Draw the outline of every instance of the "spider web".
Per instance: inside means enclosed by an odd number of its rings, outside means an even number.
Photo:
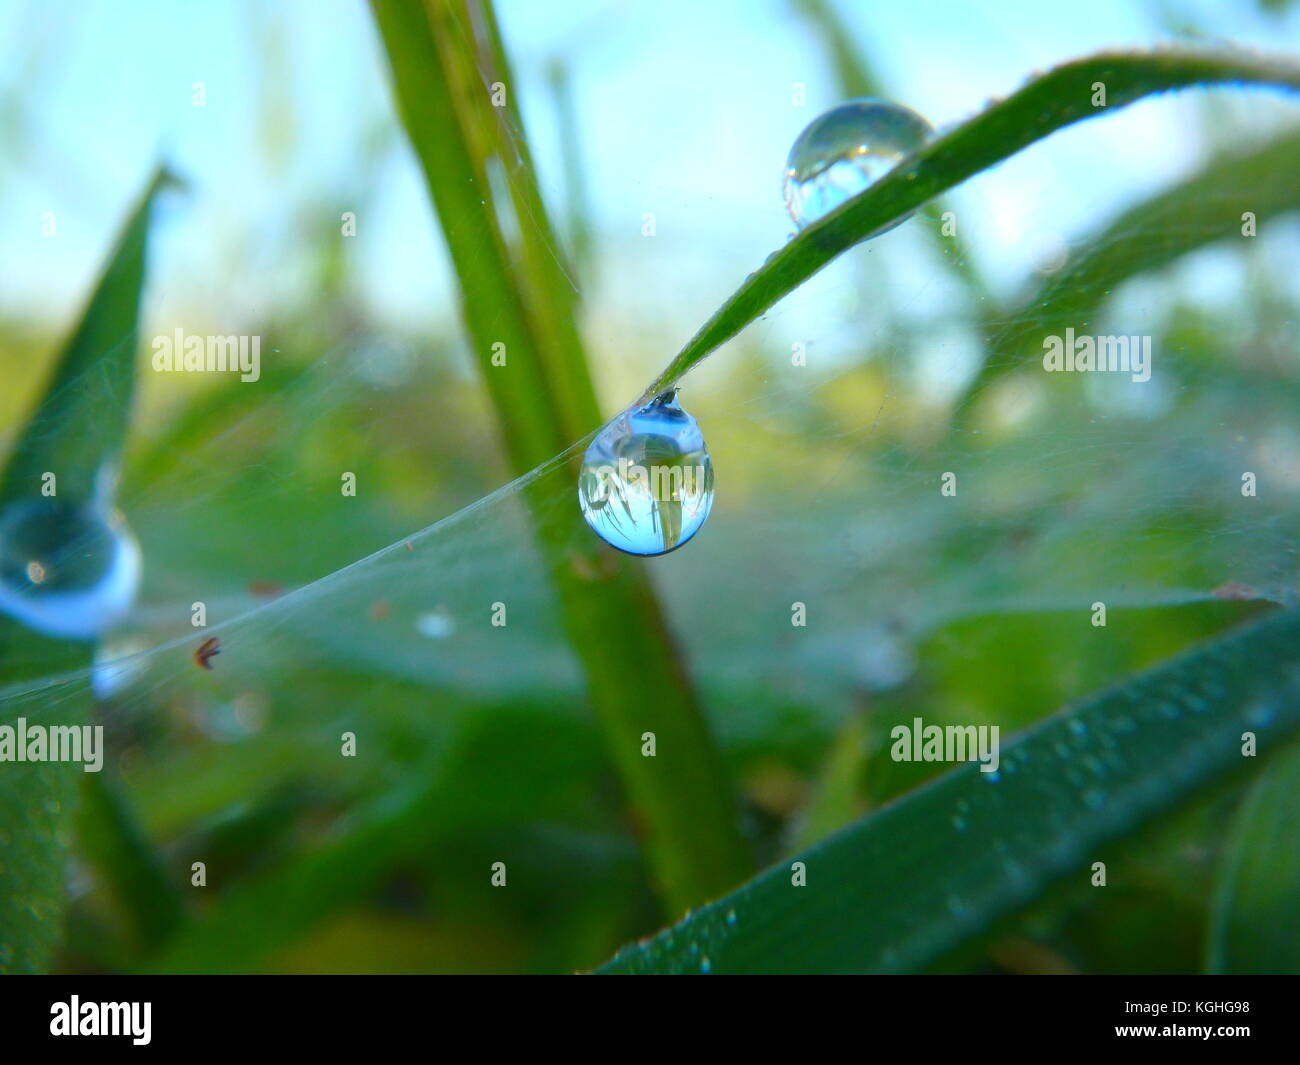
[[[1293,292],[1281,281],[1259,299],[1245,298],[1257,278],[1295,277],[1296,219],[1271,222],[1248,249],[1216,245],[1121,286],[1080,332],[1154,335],[1153,381],[1139,384],[1121,375],[1046,374],[1032,361],[1003,375],[977,376],[979,364],[1010,368],[1014,354],[996,347],[1011,319],[990,312],[938,261],[922,215],[848,253],[682,380],[682,405],[701,421],[716,469],[717,497],[708,525],[680,552],[637,562],[649,571],[716,732],[730,751],[780,731],[793,705],[826,736],[863,700],[899,692],[925,671],[930,640],[969,618],[996,630],[1008,617],[1053,613],[1078,616],[1079,641],[1091,638],[1095,603],[1115,612],[1229,599],[1296,603],[1300,472]],[[0,724],[56,718],[63,707],[87,698],[152,829],[166,837],[284,779],[330,779],[347,796],[380,790],[413,764],[434,765],[461,717],[524,702],[586,720],[583,676],[564,629],[523,494],[548,511],[579,506],[570,458],[591,435],[537,469],[480,496],[480,484],[500,474],[498,460],[464,456],[490,445],[478,387],[449,370],[423,386],[428,341],[374,336],[268,371],[266,390],[225,383],[194,398],[131,451],[118,503],[143,544],[146,580],[138,609],[101,644],[94,668],[45,673],[0,687]],[[976,182],[955,198],[970,247],[994,240]],[[1199,308],[1189,329],[1186,298],[1208,276],[1228,279],[1242,299]],[[363,755],[339,783],[339,743],[350,731]],[[194,653],[214,636],[221,652],[203,669]],[[340,493],[340,472],[357,473],[357,496]],[[411,500],[404,490],[424,477],[433,486]],[[1258,494],[1242,495],[1244,472],[1256,475]],[[791,625],[794,604],[806,607],[807,626]],[[637,648],[626,648],[629,676],[637,677]],[[205,605],[207,625],[192,624],[194,603]]]
[[[1154,606],[1228,597],[1293,602],[1300,449],[1294,422],[1294,382],[1222,382],[1215,366],[1179,366],[1178,396],[1145,409],[1141,383],[1074,375],[1052,395],[1032,369],[989,384],[948,411],[928,406],[898,325],[880,325],[866,343],[867,358],[829,370],[781,365],[780,310],[741,341],[750,393],[738,399],[726,350],[684,382],[683,401],[704,426],[718,473],[718,498],[707,528],[683,551],[647,561],[694,674],[709,691],[787,690],[812,703],[834,708],[860,689],[896,686],[914,669],[917,645],[955,618],[1013,612]],[[582,687],[520,493],[533,484],[548,508],[578,506],[568,457],[592,438],[478,500],[316,580],[282,591],[272,585],[280,563],[229,523],[267,508],[300,507],[280,517],[309,557],[321,509],[366,508],[367,472],[359,469],[359,498],[294,492],[302,473],[230,458],[262,435],[269,412],[241,407],[144,488],[126,487],[119,504],[145,544],[166,543],[166,572],[153,575],[135,615],[105,642],[95,669],[12,684],[0,691],[4,719],[39,717],[45,708],[94,688],[108,717],[164,719],[180,704],[192,718],[230,718],[232,734],[276,731],[284,686],[311,670],[347,670],[478,701],[503,700],[546,691],[580,702]],[[364,385],[366,353],[316,360],[276,399],[282,440],[344,404],[383,410],[389,388]],[[989,424],[954,430],[945,422],[985,400]],[[204,552],[221,538],[237,561],[213,576]],[[197,668],[195,645],[213,635],[221,644],[211,672]],[[829,269],[831,276],[871,269],[864,247]],[[811,342],[814,353],[855,328],[845,319]],[[789,623],[796,600],[810,611],[810,639]],[[1155,382],[1180,353],[1158,342]],[[825,400],[853,390],[863,401],[851,411]],[[1256,473],[1259,495],[1242,496],[1242,472]],[[195,602],[206,605],[207,626],[190,624]],[[506,625],[491,624],[496,602],[506,604]],[[221,513],[225,528],[203,530],[209,513]],[[941,492],[947,472],[955,474],[956,495]],[[246,491],[252,476],[272,495]],[[853,281],[834,277],[831,294]]]

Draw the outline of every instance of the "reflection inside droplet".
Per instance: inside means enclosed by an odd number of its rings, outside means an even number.
[[[801,228],[817,220],[876,183],[902,159],[922,147],[934,135],[934,127],[922,116],[903,105],[871,98],[848,101],[822,114],[806,127],[793,144],[785,168],[784,199],[793,221]],[[905,215],[870,235],[881,233],[903,222]]]
[[[626,411],[602,430],[587,449],[579,481],[579,503],[586,522],[607,543],[627,553],[644,556],[663,554],[685,543],[700,529],[710,512],[713,496],[713,469],[698,422],[680,407],[673,388],[641,407]]]

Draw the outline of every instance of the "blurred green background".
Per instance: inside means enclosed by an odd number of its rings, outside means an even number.
[[[460,316],[503,295],[463,284],[393,101],[384,45],[362,3],[8,3],[0,14],[0,273],[0,422],[7,445],[19,434],[131,206],[160,157],[184,184],[161,193],[153,220],[134,405],[118,502],[144,551],[144,583],[134,613],[73,673],[59,645],[34,645],[0,659],[3,720],[86,698],[110,739],[109,791],[64,820],[66,911],[41,911],[59,971],[565,972],[590,968],[682,912],[647,862],[646,826],[597,715],[552,566],[569,551],[578,584],[593,566],[631,566],[654,587],[686,678],[721,752],[718,770],[756,869],[791,854],[948,767],[891,761],[888,731],[899,722],[999,724],[1004,739],[1055,710],[1295,596],[1300,470],[1295,101],[1254,90],[1208,90],[1155,98],[1050,137],[944,197],[960,239],[944,238],[938,208],[842,256],[688,377],[681,400],[705,428],[719,489],[711,521],[680,553],[617,563],[578,525],[575,479],[564,461],[500,492],[526,466],[503,442],[519,424],[485,388],[482,349]],[[613,4],[496,4],[514,108],[492,195],[535,181],[550,219],[518,213],[511,245],[539,238],[579,325],[602,418],[626,406],[748,273],[791,235],[779,190],[787,146],[820,110],[870,89],[907,103],[943,127],[1053,64],[1105,46],[1228,39],[1282,50],[1300,41],[1300,15],[1291,4],[1009,4],[990,11],[922,3]],[[1299,894],[1291,867],[1262,857],[1295,843],[1284,827],[1262,838],[1243,801],[1259,776],[1246,769],[1105,853],[1110,886],[1098,892],[1081,873],[936,966],[971,972],[1160,972],[1288,966],[1300,953],[1215,955],[1227,882],[1241,868],[1283,900]],[[1154,337],[1151,382],[1040,373],[1041,336],[1065,327]],[[261,336],[261,379],[151,372],[148,340],[175,331]],[[629,696],[654,704],[665,681],[653,648],[611,636],[602,654]],[[194,665],[196,601],[222,642],[211,673]],[[1256,237],[1224,236],[1256,201],[1271,205]],[[1273,762],[1283,798],[1300,783],[1294,752]],[[80,426],[86,438],[111,430],[107,406]],[[1260,497],[1242,500],[1240,471],[1258,472]],[[958,471],[958,496],[940,496],[943,472]],[[357,758],[339,758],[343,733],[357,735]],[[807,604],[807,628],[790,626],[792,603]],[[207,886],[190,886],[192,862],[207,864]],[[489,883],[496,861],[507,862],[508,888]]]

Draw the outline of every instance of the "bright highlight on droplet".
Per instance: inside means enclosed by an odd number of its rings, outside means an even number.
[[[704,525],[713,501],[713,469],[698,422],[677,403],[676,389],[668,390],[643,406],[625,411],[597,435],[585,453],[579,481],[579,503],[585,519],[597,534],[614,548],[639,556],[664,554],[686,543]]]
[[[785,166],[784,201],[793,220],[800,228],[811,224],[878,181],[902,159],[921,148],[936,132],[927,119],[903,105],[868,97],[842,104],[822,114],[806,127],[794,143]],[[905,216],[875,232],[881,233],[905,221]]]
[[[51,499],[14,502],[0,514],[0,610],[37,632],[58,638],[82,640],[96,637],[131,608],[142,572],[139,546],[119,515]]]

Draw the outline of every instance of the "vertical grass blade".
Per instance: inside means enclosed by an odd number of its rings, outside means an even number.
[[[460,283],[463,315],[517,473],[545,462],[602,422],[574,317],[575,295],[535,181],[513,94],[515,90],[490,6],[461,2],[414,4],[388,0],[373,0],[373,9],[390,62],[397,106],[421,165]],[[540,542],[555,586],[570,640],[584,668],[589,696],[606,730],[614,759],[645,834],[646,853],[670,910],[680,912],[736,884],[752,867],[725,773],[650,584],[637,564],[596,543],[582,525],[577,506],[559,512],[530,497]],[[644,732],[656,733],[658,757],[641,757]],[[494,345],[504,345],[505,365],[493,365]],[[494,85],[505,90],[504,106],[493,106]]]
[[[128,219],[85,311],[65,347],[41,399],[15,444],[0,481],[0,510],[20,500],[39,498],[44,472],[56,473],[58,497],[87,500],[103,489],[118,463],[129,423],[151,207],[165,176],[159,171]],[[0,762],[0,971],[37,972],[47,966],[61,931],[69,821],[84,773],[81,765],[49,762]],[[8,683],[90,666],[93,645],[59,641],[34,633],[9,617],[0,616],[0,672]],[[33,704],[32,723],[44,726],[84,724],[88,718],[88,691],[70,699]],[[15,729],[18,722],[7,715],[0,724]]]

